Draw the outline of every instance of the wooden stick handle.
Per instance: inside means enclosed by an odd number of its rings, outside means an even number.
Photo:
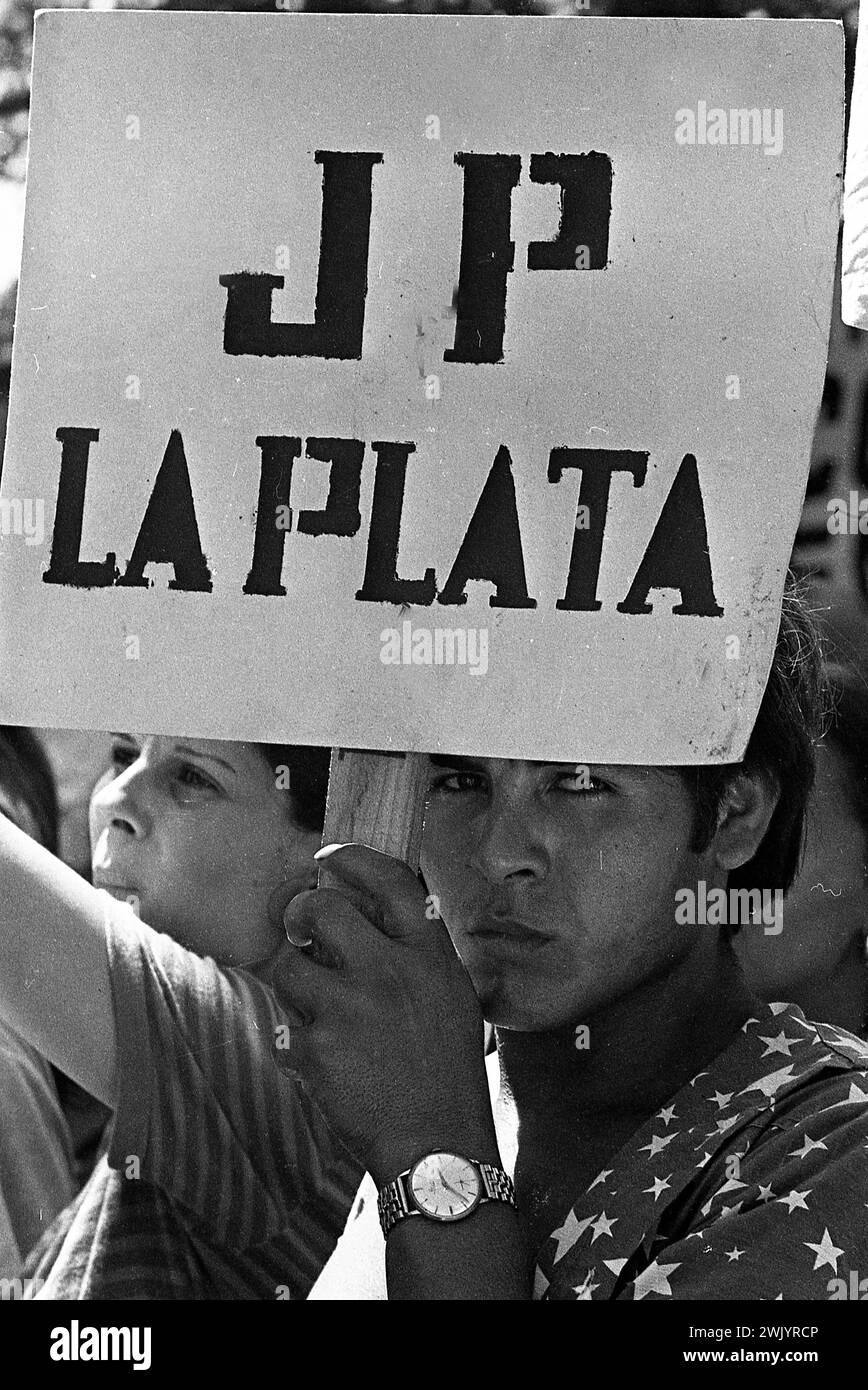
[[[371,752],[336,748],[332,750],[323,844],[360,842],[404,860],[415,872],[418,868],[421,845],[428,760],[426,754]],[[318,886],[327,886],[327,862],[320,869]]]

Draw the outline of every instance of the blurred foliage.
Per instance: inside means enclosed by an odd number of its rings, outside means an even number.
[[[104,9],[133,8],[224,11],[357,13],[362,12],[541,15],[687,17],[726,18],[752,16],[800,18],[839,18],[845,22],[852,57],[858,5],[851,0],[767,0],[762,6],[731,0],[350,0],[349,4],[336,0],[241,0],[130,0],[95,0],[89,6],[67,0],[50,0],[53,7]],[[33,18],[39,0],[0,0],[0,176],[23,179],[25,170]]]

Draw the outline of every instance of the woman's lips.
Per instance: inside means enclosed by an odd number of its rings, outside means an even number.
[[[110,896],[138,908],[140,900],[137,890],[129,886],[111,882],[96,876],[93,881],[93,886],[98,889],[107,892]]]

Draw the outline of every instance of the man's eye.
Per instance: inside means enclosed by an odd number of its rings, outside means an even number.
[[[559,789],[569,794],[600,795],[612,790],[608,784],[597,777],[591,775],[589,767],[580,765],[572,771],[559,774],[557,780]]]
[[[435,780],[431,786],[431,791],[442,791],[447,793],[459,793],[480,790],[482,781],[480,774],[469,772],[454,772],[443,776]]]

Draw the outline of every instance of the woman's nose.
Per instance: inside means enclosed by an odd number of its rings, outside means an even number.
[[[145,803],[141,778],[131,774],[132,768],[108,783],[94,795],[91,805],[91,816],[94,826],[100,830],[111,827],[124,834],[141,837],[147,834],[150,822]]]

